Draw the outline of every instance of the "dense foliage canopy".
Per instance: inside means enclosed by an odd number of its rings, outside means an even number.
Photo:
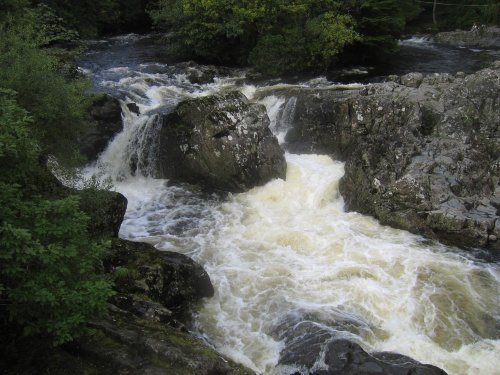
[[[346,1],[326,0],[246,0],[242,1],[230,0],[211,1],[203,0],[159,0],[151,11],[151,15],[157,25],[170,27],[179,33],[182,43],[200,57],[224,63],[252,64],[265,73],[295,72],[311,69],[322,70],[332,65],[346,46],[361,42],[376,49],[388,51],[396,45],[396,41],[403,31],[406,19],[418,13],[418,7],[410,0],[350,0]]]
[[[49,154],[58,156],[62,162],[71,154],[75,140],[88,123],[85,113],[89,100],[84,91],[88,85],[85,80],[71,78],[61,73],[61,61],[55,51],[44,48],[56,39],[64,39],[64,29],[46,28],[47,24],[40,21],[47,10],[19,8],[22,2],[2,3],[5,11],[0,17],[0,265],[0,325],[8,324],[20,327],[24,333],[49,335],[55,344],[66,342],[84,332],[88,320],[105,311],[107,298],[112,294],[111,284],[99,274],[97,268],[107,246],[91,239],[88,233],[88,217],[81,211],[78,198],[60,185],[47,169],[45,162]]]
[[[476,0],[472,1],[468,0],[442,0],[437,2],[435,13],[436,27],[442,30],[467,29],[474,25],[491,24],[499,24],[500,3],[496,0]],[[421,6],[425,6],[427,15],[432,12],[432,4],[425,3]]]

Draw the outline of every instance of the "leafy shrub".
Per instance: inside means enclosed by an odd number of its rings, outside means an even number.
[[[397,38],[401,36],[407,18],[417,15],[420,8],[410,0],[348,0],[344,1],[328,0],[244,0],[240,1],[232,0],[209,1],[201,0],[158,0],[149,11],[156,25],[172,29],[178,33],[182,44],[190,49],[199,57],[224,63],[252,64],[260,71],[271,74],[309,70],[323,70],[335,63],[345,47],[359,42],[363,46],[356,53],[363,52],[367,46],[375,53],[393,51],[397,45]]]
[[[0,89],[0,207],[0,264],[0,298],[7,307],[8,318],[23,328],[24,335],[49,334],[56,345],[71,340],[86,331],[85,325],[88,320],[106,311],[106,300],[112,293],[111,284],[97,273],[96,267],[107,248],[107,244],[93,242],[87,234],[88,218],[80,211],[78,197],[72,196],[51,200],[38,191],[37,170],[43,168],[39,162],[39,148],[29,129],[33,124],[33,118],[16,103],[13,90]]]
[[[30,123],[31,133],[39,142],[43,153],[49,153],[59,156],[67,156],[73,152],[76,138],[87,129],[90,122],[86,110],[91,102],[91,98],[84,94],[90,83],[85,79],[68,79],[60,74],[60,61],[47,50],[41,48],[40,38],[46,41],[37,31],[37,26],[32,17],[28,14],[14,22],[8,22],[0,25],[0,81],[3,87],[14,90],[18,93],[17,100],[21,107],[29,111],[34,120]]]
[[[199,57],[224,63],[253,64],[262,72],[272,74],[301,71],[307,69],[324,69],[334,62],[343,47],[357,40],[359,35],[354,31],[354,22],[350,16],[343,13],[339,2],[330,0],[303,0],[290,2],[282,0],[268,1],[261,0],[253,1],[248,0],[242,1],[228,0],[214,1],[192,0],[159,0],[156,6],[150,10],[150,14],[157,25],[171,27],[179,33],[182,43],[191,49]]]

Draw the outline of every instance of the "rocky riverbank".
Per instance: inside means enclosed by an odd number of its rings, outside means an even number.
[[[483,25],[474,27],[470,30],[460,30],[445,32],[441,32],[434,35],[434,40],[438,43],[440,43],[460,47],[492,48],[500,48],[500,28],[493,26],[487,27]]]
[[[499,111],[500,65],[497,61],[492,67],[470,75],[459,73],[454,76],[447,74],[425,75],[418,73],[390,77],[387,82],[349,89],[290,89],[276,90],[273,94],[295,100],[296,106],[291,129],[286,138],[286,148],[293,152],[326,153],[346,162],[346,172],[340,187],[347,209],[371,215],[385,224],[437,239],[445,243],[465,247],[478,247],[498,250],[500,246],[500,204],[500,122]]]

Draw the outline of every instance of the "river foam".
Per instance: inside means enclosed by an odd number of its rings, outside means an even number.
[[[480,264],[442,245],[429,243],[419,236],[380,225],[375,219],[355,213],[344,213],[342,197],[338,194],[338,183],[343,173],[343,164],[326,156],[289,154],[287,179],[274,181],[245,193],[232,196],[228,201],[201,200],[193,194],[176,208],[161,210],[158,201],[175,202],[161,183],[154,184],[136,196],[133,190],[121,190],[132,200],[121,233],[124,237],[146,240],[161,249],[185,252],[204,266],[213,281],[216,292],[215,297],[207,300],[196,318],[196,329],[221,352],[260,373],[281,374],[282,369],[276,367],[283,344],[274,338],[273,331],[291,313],[313,319],[323,324],[334,326],[340,318],[356,322],[347,336],[359,342],[369,351],[395,351],[443,368],[451,374],[496,374],[500,344],[498,339],[499,271],[497,266]],[[168,233],[166,224],[181,219],[194,223],[192,232]]]

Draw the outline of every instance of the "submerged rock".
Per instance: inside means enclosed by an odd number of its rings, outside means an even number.
[[[213,83],[216,78],[219,77],[229,76],[231,74],[231,70],[228,68],[220,66],[208,65],[202,65],[198,64],[193,61],[178,64],[178,67],[184,69],[187,79],[193,84],[197,84],[201,85],[206,84]]]
[[[431,375],[447,375],[444,371],[434,366],[420,363],[406,356],[397,353],[383,352],[368,354],[355,340],[354,335],[341,331],[310,321],[293,322],[287,328],[280,331],[279,338],[285,342],[285,346],[280,355],[279,364],[284,370],[293,371],[293,375],[369,375],[373,374],[398,375],[408,374]]]
[[[213,189],[235,192],[245,191],[255,186],[262,185],[275,178],[286,178],[286,163],[283,152],[269,128],[269,120],[264,106],[249,103],[245,96],[237,91],[223,94],[187,100],[179,104],[173,113],[164,116],[160,136],[160,177],[198,184]]]
[[[135,103],[133,102],[131,102],[126,104],[127,107],[130,111],[138,116],[140,115],[140,110],[139,106]]]
[[[407,86],[392,82],[371,85],[355,90],[329,90],[305,89],[274,94],[293,96],[297,99],[293,125],[286,138],[288,150],[295,152],[327,153],[346,162],[346,172],[339,186],[348,209],[375,216],[383,223],[441,240],[446,243],[466,247],[477,247],[500,249],[498,226],[500,210],[495,205],[500,194],[500,66],[498,63],[492,67],[467,76],[454,77],[448,74],[434,74],[423,77],[408,74],[400,79]]]

